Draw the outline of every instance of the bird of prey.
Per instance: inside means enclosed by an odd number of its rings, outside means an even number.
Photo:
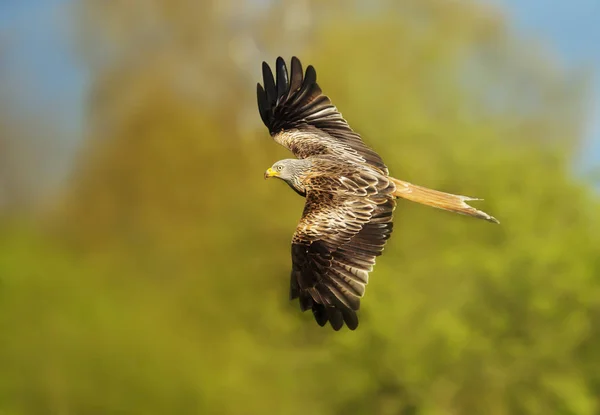
[[[305,73],[298,58],[293,57],[289,74],[284,60],[280,56],[276,61],[274,77],[268,63],[262,62],[263,85],[257,84],[258,110],[274,141],[290,150],[297,159],[280,160],[265,172],[265,178],[275,177],[284,181],[296,192],[305,198],[304,211],[292,239],[292,266],[290,288],[290,300],[298,299],[302,311],[311,310],[317,323],[323,327],[328,321],[336,332],[345,324],[351,331],[358,327],[357,311],[376,258],[381,254],[393,228],[392,218],[396,197],[497,223],[495,218],[470,206],[465,202],[476,199],[442,192],[419,186],[391,177],[381,157],[364,143],[358,133],[352,130],[341,114],[317,84],[315,68],[308,66]]]

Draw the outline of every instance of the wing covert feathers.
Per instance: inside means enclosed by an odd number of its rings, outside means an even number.
[[[388,185],[387,180],[380,176],[376,182],[353,177],[354,187],[337,194],[314,190],[307,194],[305,211],[293,239],[292,248],[292,264],[290,297],[299,299],[301,310],[311,309],[318,324],[322,326],[328,321],[335,330],[339,330],[344,324],[353,331],[358,325],[358,318],[356,312],[360,307],[360,300],[364,294],[369,274],[372,270],[377,256],[381,255],[385,244],[393,229],[392,217],[395,206],[395,202],[392,194],[394,187]]]

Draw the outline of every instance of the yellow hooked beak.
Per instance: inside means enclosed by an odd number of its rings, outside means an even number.
[[[275,177],[279,176],[279,173],[271,168],[269,168],[264,174],[264,178],[266,179],[271,177]]]

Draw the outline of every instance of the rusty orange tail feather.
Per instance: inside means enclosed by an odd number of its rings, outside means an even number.
[[[397,179],[390,177],[396,186],[396,190],[394,196],[402,198],[422,204],[449,211],[482,219],[495,223],[500,223],[496,218],[467,204],[466,202],[480,199],[464,196],[451,194],[431,189],[416,185]]]

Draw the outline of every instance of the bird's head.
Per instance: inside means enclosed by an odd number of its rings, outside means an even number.
[[[293,170],[294,169],[290,168],[292,160],[285,160],[281,160],[273,164],[274,165],[267,170],[264,175],[265,179],[273,177],[279,178],[283,180],[290,179],[293,174]]]
[[[306,160],[290,159],[286,159],[275,162],[273,166],[266,170],[264,174],[265,179],[273,177],[283,180],[295,190],[301,194],[305,193],[301,180],[302,173],[310,167],[310,162]]]

